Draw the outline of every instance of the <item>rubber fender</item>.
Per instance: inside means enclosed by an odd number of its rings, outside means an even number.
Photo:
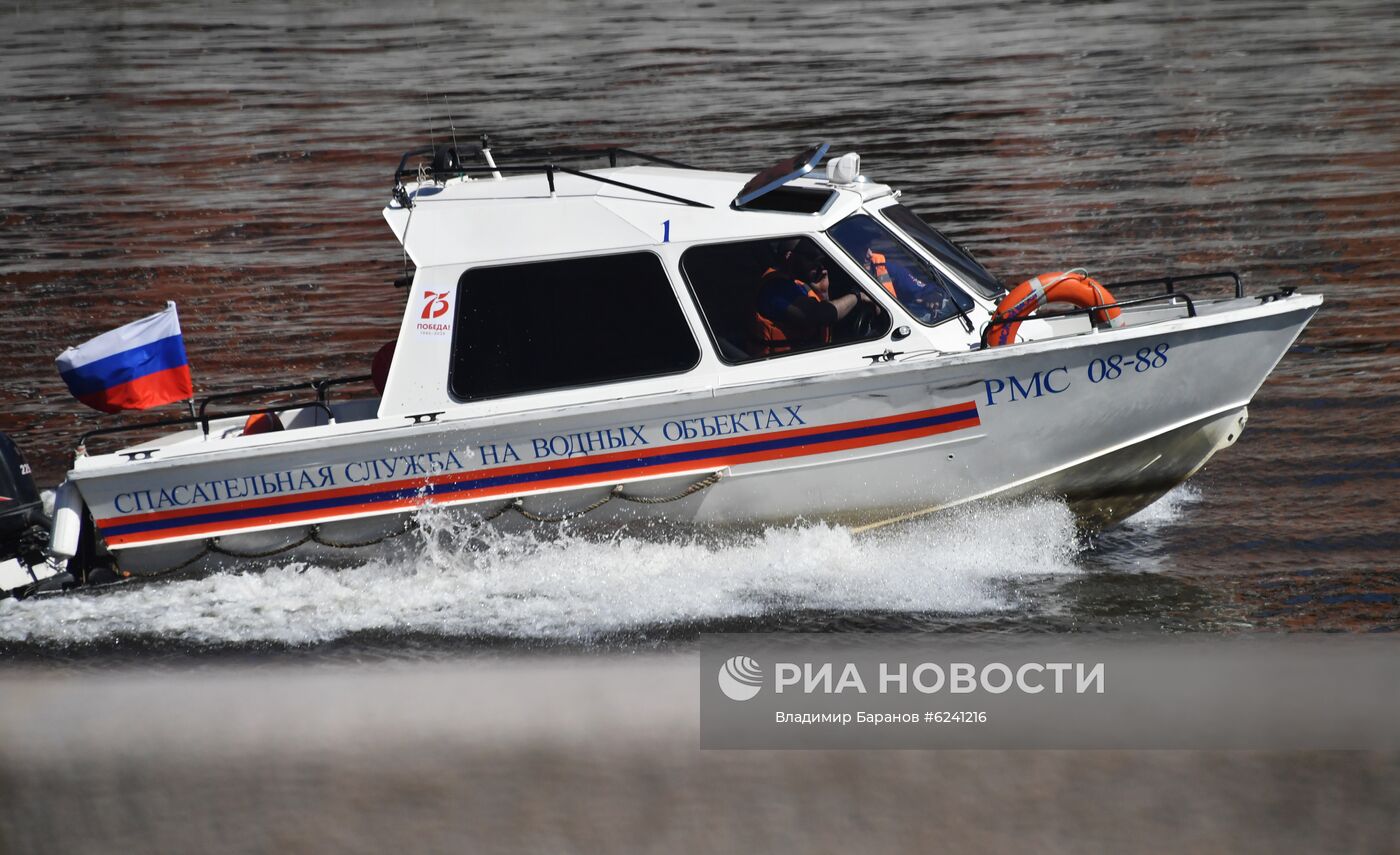
[[[49,547],[49,551],[53,556],[66,559],[74,557],[77,552],[82,524],[83,510],[83,500],[76,485],[66,479],[56,490],[55,495],[53,517]]]

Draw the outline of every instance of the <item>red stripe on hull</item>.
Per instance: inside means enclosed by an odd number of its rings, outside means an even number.
[[[645,456],[720,449],[757,440],[795,438],[839,430],[863,428],[966,411],[967,417],[959,421],[876,435],[719,456],[703,461],[687,461],[665,464],[648,464],[643,455],[633,467],[616,470],[604,476],[593,473],[560,477],[534,482],[525,487],[509,484],[457,491],[449,497],[417,497],[365,503],[329,511],[325,509],[269,514],[240,520],[176,526],[156,531],[113,536],[106,539],[110,547],[130,546],[171,537],[232,532],[273,525],[320,521],[364,514],[413,508],[428,504],[453,505],[569,487],[609,486],[627,478],[716,470],[735,465],[786,459],[900,442],[979,426],[980,420],[974,404],[965,404],[874,419],[657,448]],[[431,485],[448,485],[483,478],[547,471],[579,462],[563,460],[503,467],[463,473],[229,503],[100,520],[97,527],[177,518],[216,511],[267,508],[293,501],[334,498]],[[636,451],[586,457],[589,462],[601,463],[638,458]]]

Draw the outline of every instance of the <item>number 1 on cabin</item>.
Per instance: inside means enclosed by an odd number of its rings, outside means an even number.
[[[663,243],[669,243],[670,235],[670,219],[662,222],[663,228]]]

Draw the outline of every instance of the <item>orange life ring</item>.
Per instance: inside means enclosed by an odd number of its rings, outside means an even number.
[[[247,436],[284,430],[284,426],[278,415],[272,411],[264,411],[248,416],[241,435]]]
[[[1021,283],[999,302],[992,320],[1006,322],[989,325],[984,332],[984,345],[997,346],[1013,343],[1022,320],[1033,311],[1051,302],[1067,302],[1083,308],[1109,305],[1091,314],[1095,325],[1122,326],[1121,309],[1112,305],[1116,301],[1110,292],[1094,279],[1079,271],[1044,273]]]

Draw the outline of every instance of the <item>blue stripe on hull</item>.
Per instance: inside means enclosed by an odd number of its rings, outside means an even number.
[[[580,462],[573,465],[493,476],[488,474],[456,482],[435,484],[431,483],[355,495],[293,501],[271,506],[227,510],[101,527],[103,536],[117,536],[176,528],[319,510],[346,510],[355,506],[422,497],[452,498],[454,494],[502,486],[526,485],[563,478],[604,474],[650,466],[695,462],[722,457],[776,451],[806,445],[822,444],[956,423],[978,418],[975,405],[969,405],[969,409],[874,426],[838,429],[800,436],[759,439],[718,447],[646,454],[603,462]]]

